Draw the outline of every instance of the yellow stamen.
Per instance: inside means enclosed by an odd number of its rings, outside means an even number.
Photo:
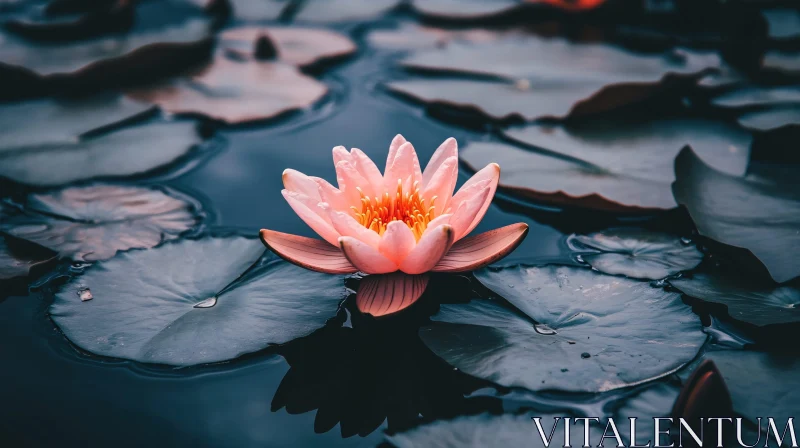
[[[417,181],[412,185],[411,192],[404,192],[402,180],[398,178],[397,191],[392,197],[387,191],[381,196],[371,198],[367,197],[361,190],[357,189],[361,197],[361,208],[354,206],[350,208],[354,211],[354,218],[365,227],[372,229],[381,235],[385,232],[388,224],[393,221],[400,221],[405,223],[411,230],[417,240],[420,239],[427,226],[435,217],[435,196],[426,204],[425,199],[421,198]]]

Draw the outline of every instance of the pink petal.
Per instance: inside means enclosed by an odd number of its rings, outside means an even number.
[[[359,206],[361,195],[358,191],[358,187],[364,186],[367,184],[366,180],[362,177],[351,163],[346,160],[342,160],[335,165],[339,190],[343,192],[346,199],[350,206]]]
[[[324,239],[333,245],[338,246],[338,242],[339,234],[336,232],[331,223],[327,222],[317,211],[317,207],[309,206],[308,197],[286,190],[282,190],[282,194],[296,214],[308,225]]]
[[[401,134],[397,134],[393,139],[390,145],[384,172],[390,167],[396,156],[398,150],[401,146],[407,142],[407,141]]]
[[[451,198],[455,187],[458,175],[458,161],[457,157],[450,157],[442,163],[426,185],[421,196],[426,200],[426,207],[430,207],[431,199],[436,198],[433,202],[435,208],[434,211],[435,216],[440,215],[446,208],[447,204]]]
[[[333,227],[340,236],[347,236],[355,238],[377,249],[382,238],[376,232],[363,226],[348,214],[340,211],[330,210],[329,215]]]
[[[424,231],[423,235],[428,232],[433,230],[440,226],[445,224],[449,224],[452,214],[445,214],[437,217],[430,221],[427,226],[425,231]]]
[[[382,274],[397,271],[398,267],[397,264],[390,260],[380,253],[375,248],[352,237],[344,236],[339,238],[339,246],[347,259],[357,268],[362,272],[369,274]]]
[[[405,142],[396,152],[396,156],[387,167],[384,176],[384,183],[386,191],[393,195],[397,188],[398,180],[402,181],[404,192],[409,192],[415,181],[421,180],[421,171],[419,161],[415,149],[411,143]]]
[[[283,173],[282,178],[284,186],[287,190],[303,194],[318,201],[320,200],[320,196],[317,185],[313,178],[293,169],[286,169]]]
[[[427,187],[427,186],[442,163],[453,156],[457,158],[458,152],[457,141],[451,137],[444,141],[437,149],[431,157],[423,173],[421,185]]]
[[[432,269],[450,248],[453,243],[454,237],[454,232],[451,226],[447,225],[442,225],[429,232],[425,233],[414,248],[400,265],[400,270],[408,274],[421,274]]]
[[[400,311],[412,305],[422,296],[429,282],[429,275],[408,275],[399,272],[383,275],[370,275],[361,280],[356,297],[356,304],[360,312],[378,317],[386,315]]]
[[[524,239],[529,231],[526,223],[518,223],[482,233],[456,242],[448,252],[441,259],[431,271],[436,272],[461,272],[474,270],[486,266],[499,260],[511,253]]]
[[[344,256],[338,248],[329,244],[325,241],[263,229],[260,232],[261,241],[271,250],[285,260],[307,269],[330,274],[344,274],[358,271]]]
[[[461,203],[450,219],[450,225],[455,229],[455,240],[457,241],[467,235],[471,229],[471,224],[479,214],[483,206],[490,197],[491,190],[487,184],[481,191],[476,192],[476,194]]]
[[[365,194],[373,197],[382,195],[384,191],[383,177],[380,171],[373,161],[363,152],[357,148],[353,148],[351,151],[351,163],[353,163],[358,171],[367,182],[371,188],[371,193],[365,190]]]
[[[491,163],[479,171],[468,180],[453,197],[449,206],[453,212],[460,204],[460,203],[477,194],[482,194],[481,190],[488,185],[490,190],[487,197],[472,221],[458,239],[470,233],[480,222],[488,209],[495,194],[500,175],[500,166],[495,163]]]
[[[353,162],[350,154],[345,147],[340,145],[333,148],[332,153],[334,165],[335,165],[341,161],[347,161],[351,163]]]
[[[318,187],[318,191],[322,202],[327,202],[332,210],[345,210],[349,212],[349,207],[352,205],[346,197],[344,193],[332,185],[324,179],[312,177]]]
[[[403,261],[416,245],[416,240],[410,228],[403,221],[392,221],[387,226],[386,230],[381,238],[379,246],[379,251],[388,258],[392,260],[399,265]]]

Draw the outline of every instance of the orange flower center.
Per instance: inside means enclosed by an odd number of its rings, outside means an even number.
[[[412,192],[403,192],[402,181],[398,179],[398,185],[396,193],[392,197],[387,191],[383,196],[371,198],[363,194],[360,188],[357,189],[361,195],[361,208],[354,206],[350,207],[355,213],[355,218],[359,223],[381,235],[385,232],[388,224],[393,221],[402,221],[409,227],[417,240],[421,237],[429,222],[434,219],[435,211],[434,203],[437,197],[433,196],[428,204],[420,195],[417,182],[413,183]]]

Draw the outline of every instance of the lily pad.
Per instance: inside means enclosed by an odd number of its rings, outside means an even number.
[[[603,432],[598,423],[590,424],[589,439],[590,445],[584,445],[584,427],[578,424],[571,428],[569,444],[564,442],[564,421],[562,417],[529,412],[517,415],[508,414],[495,416],[485,414],[473,416],[461,417],[452,420],[438,421],[386,437],[387,441],[393,446],[399,448],[432,447],[436,448],[489,447],[505,448],[510,447],[525,447],[536,448],[574,446],[595,446],[601,439]],[[539,418],[544,437],[548,438],[555,424],[556,430],[548,444],[543,443],[533,418]],[[609,442],[609,446],[616,446]]]
[[[325,325],[326,321],[336,315],[340,303],[347,295],[341,277],[312,272],[287,263],[268,253],[257,239],[238,237],[215,237],[196,240],[186,240],[165,244],[156,249],[128,252],[94,266],[64,286],[56,295],[50,310],[51,317],[70,341],[87,351],[99,355],[150,363],[184,366],[225,361],[306,335]],[[83,303],[77,294],[88,289],[94,298]]]
[[[300,22],[323,22],[325,23],[359,21],[372,19],[382,15],[401,3],[401,0],[371,0],[367,2],[356,0],[305,0],[299,12],[294,16],[294,20]]]
[[[771,106],[785,104],[795,104],[800,103],[800,88],[789,86],[784,87],[762,88],[754,87],[732,91],[715,98],[712,103],[718,106],[732,108],[762,106]]]
[[[800,257],[795,256],[800,249],[800,193],[793,188],[783,188],[779,185],[756,182],[717,171],[705,163],[689,148],[685,148],[675,161],[676,180],[672,188],[676,201],[688,210],[700,234],[723,244],[748,250],[762,262],[776,282],[784,282],[800,275]]]
[[[742,276],[723,276],[718,273],[696,273],[688,277],[670,280],[670,284],[682,292],[692,297],[705,301],[726,305],[729,314],[733,319],[759,326],[800,322],[800,284],[772,285],[747,279]]]
[[[56,254],[52,251],[33,243],[0,234],[0,280],[6,280],[18,277],[23,277],[28,276],[32,269],[46,263],[55,258]]]
[[[38,134],[41,123],[31,135],[21,135],[11,142],[20,146],[0,147],[0,176],[20,183],[39,186],[56,186],[89,179],[141,175],[172,164],[193,151],[202,142],[193,122],[163,122],[125,128],[109,133],[79,137],[68,141],[66,135],[55,120],[52,126],[43,126],[44,132]]]
[[[496,40],[504,37],[508,34],[520,32],[515,30],[507,30],[503,32],[480,28],[458,29],[448,29],[431,27],[408,22],[404,22],[394,29],[380,29],[372,31],[367,35],[367,39],[371,46],[385,49],[410,50],[430,49],[445,46],[450,42],[460,40],[474,42],[484,42]]]
[[[500,189],[525,198],[556,204],[622,212],[649,212],[677,207],[669,187],[675,178],[672,169],[674,158],[686,144],[696,145],[699,155],[718,169],[732,174],[741,175],[745,173],[750,153],[751,135],[727,124],[697,120],[665,120],[638,124],[596,122],[590,126],[579,128],[569,128],[535,124],[503,131],[505,136],[530,148],[525,150],[504,143],[473,143],[462,151],[461,160],[474,170],[490,162],[497,162],[504,168]]]
[[[116,252],[136,248],[149,248],[174,238],[198,224],[200,218],[197,206],[169,191],[151,187],[135,187],[99,184],[89,186],[68,188],[48,193],[30,194],[25,201],[23,213],[7,217],[0,224],[0,230],[18,238],[34,242],[57,252],[60,257],[81,261],[95,261],[111,258]]]
[[[787,105],[783,106],[749,112],[741,115],[737,122],[744,128],[755,131],[769,132],[783,127],[800,125],[800,106],[796,105],[792,106]]]
[[[490,17],[504,14],[519,8],[525,3],[520,0],[492,0],[490,1],[480,0],[412,0],[411,4],[414,10],[423,16],[428,18],[432,18],[454,20],[466,20],[485,19]]]
[[[10,34],[0,34],[3,44],[0,48],[0,74],[12,81],[5,83],[0,90],[0,98],[17,98],[39,95],[52,91],[65,91],[73,94],[75,90],[97,89],[104,86],[117,86],[142,82],[178,72],[188,66],[208,60],[213,46],[206,20],[194,19],[181,24],[121,35],[113,35],[87,41],[79,41],[59,45],[33,44]]]
[[[681,300],[679,294],[652,287],[647,283],[623,278],[603,275],[588,269],[560,266],[531,267],[519,266],[512,268],[482,270],[475,273],[476,278],[489,288],[503,297],[523,313],[517,313],[492,301],[475,300],[463,305],[443,304],[439,313],[432,317],[434,323],[420,331],[421,338],[432,351],[463,372],[508,387],[521,387],[531,390],[559,390],[575,392],[600,392],[637,384],[670,374],[692,360],[706,339],[699,320]]]
[[[601,272],[614,275],[623,275],[634,278],[656,280],[695,268],[703,260],[703,254],[692,243],[685,243],[674,235],[637,228],[617,228],[594,233],[589,235],[573,235],[569,237],[568,244],[576,252],[580,254],[581,258],[595,269]]]
[[[293,0],[231,0],[231,3],[235,17],[243,21],[274,21],[279,19],[282,13]]]
[[[800,38],[800,12],[794,9],[782,8],[764,10],[761,12],[768,24],[768,33],[770,38],[775,39],[791,39]]]
[[[669,55],[648,55],[632,53],[604,44],[579,44],[559,39],[546,39],[533,36],[512,35],[483,43],[454,41],[441,48],[418,51],[400,62],[403,67],[414,70],[473,77],[469,79],[430,78],[395,81],[385,84],[389,90],[428,104],[435,103],[477,111],[493,120],[505,120],[517,117],[527,120],[594,114],[644,100],[661,90],[667,77],[693,80],[709,69],[720,67],[718,55],[684,51]]]
[[[320,30],[252,27],[229,30],[222,34],[222,45],[225,50],[217,54],[210,65],[168,83],[129,91],[129,96],[140,101],[157,104],[164,110],[179,114],[199,114],[231,124],[271,119],[284,114],[309,107],[324,97],[328,90],[326,85],[300,72],[297,67],[306,67],[320,62],[345,56],[355,51],[355,44],[347,37],[330,31]],[[264,46],[271,55],[256,55],[258,45]]]

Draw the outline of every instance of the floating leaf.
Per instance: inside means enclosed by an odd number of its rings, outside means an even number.
[[[347,56],[355,52],[357,48],[354,42],[346,36],[329,30],[308,28],[268,27],[243,27],[227,30],[220,34],[221,44],[224,49],[247,57],[252,59],[257,40],[265,35],[274,46],[277,52],[276,59],[288,64],[303,68],[324,62]]]
[[[598,113],[644,100],[661,90],[666,77],[694,79],[708,69],[720,67],[719,57],[713,54],[699,54],[684,52],[671,55],[646,55],[632,53],[603,44],[579,44],[557,39],[547,39],[531,36],[513,35],[505,38],[480,43],[455,41],[441,48],[419,51],[400,62],[405,67],[410,69],[480,77],[485,79],[454,79],[432,78],[395,81],[385,84],[390,90],[428,104],[435,103],[476,111],[495,120],[504,120],[517,117],[527,120],[549,117],[563,117]]]
[[[762,70],[777,72],[778,74],[786,76],[795,76],[800,74],[800,53],[796,52],[771,50],[766,52],[761,59]]]
[[[430,27],[408,22],[404,22],[394,29],[385,30],[385,29],[374,30],[367,35],[368,42],[374,47],[387,49],[410,50],[429,49],[444,46],[453,41],[487,42],[502,38],[518,31],[512,30],[501,32],[493,30],[477,28],[461,29],[447,29]]]
[[[236,18],[245,21],[273,21],[278,20],[281,14],[293,0],[231,0],[234,14]]]
[[[23,213],[8,217],[0,223],[0,230],[16,237],[37,243],[55,251],[62,257],[82,261],[95,261],[111,258],[116,252],[136,248],[149,248],[176,237],[195,226],[199,222],[198,211],[195,205],[162,189],[100,184],[81,187],[73,187],[48,193],[38,193],[28,195]]]
[[[771,39],[791,39],[800,38],[800,14],[797,10],[776,8],[760,11],[768,23],[768,34]]]
[[[190,153],[201,141],[193,122],[164,122],[126,128],[110,133],[76,139],[70,142],[33,144],[26,146],[0,148],[0,176],[21,183],[40,186],[62,185],[89,179],[131,176],[144,174],[173,163]],[[20,138],[23,142],[34,138]],[[59,127],[54,123],[52,127]]]
[[[282,344],[311,333],[336,315],[340,303],[347,294],[340,277],[308,271],[285,262],[270,254],[264,255],[264,248],[258,240],[239,237],[217,237],[198,240],[184,240],[143,251],[131,251],[95,265],[63,287],[56,295],[50,310],[51,317],[68,338],[79,347],[94,354],[143,362],[181,366],[224,361],[265,348],[271,344]],[[93,300],[83,303],[75,293],[85,288],[91,288]],[[213,296],[217,303],[210,307],[196,307]]]
[[[349,54],[355,51],[355,46],[349,38],[331,31],[302,29],[270,28],[240,28],[227,31],[222,35],[224,51],[216,56],[210,65],[170,83],[129,91],[128,95],[137,100],[156,104],[172,113],[204,115],[231,124],[270,119],[286,113],[309,107],[322,98],[329,91],[324,84],[300,72],[295,66],[304,67]],[[276,54],[267,61],[257,54],[259,42]]]
[[[431,18],[454,20],[468,20],[483,19],[508,13],[512,11],[520,8],[523,3],[521,0],[495,0],[491,1],[479,0],[412,0],[411,4],[415,11],[426,17]]]
[[[460,448],[464,447],[487,448],[526,447],[535,448],[571,446],[575,447],[584,446],[584,433],[582,425],[575,425],[571,428],[569,444],[564,442],[564,418],[530,412],[517,415],[506,414],[498,416],[484,415],[461,417],[451,420],[438,421],[386,437],[389,443],[398,448],[430,447],[443,448]],[[589,425],[589,441],[593,446],[600,441],[603,433],[598,423]],[[539,418],[543,433],[546,438],[551,435],[551,430],[555,427],[552,438],[546,446],[542,441],[533,418]],[[574,421],[570,420],[571,427]],[[609,446],[614,446],[609,441]]]
[[[46,263],[56,257],[55,253],[39,245],[0,234],[0,280],[5,280],[14,278],[28,276],[31,270],[36,267]]]
[[[377,17],[387,12],[401,3],[401,0],[371,0],[368,2],[357,0],[306,0],[299,11],[294,17],[295,21],[304,22],[322,22],[326,23],[335,22],[358,21],[372,19]]]
[[[685,148],[675,161],[676,180],[672,188],[676,201],[687,208],[700,234],[727,245],[749,250],[763,263],[775,281],[784,282],[800,275],[800,257],[795,256],[800,249],[800,194],[792,188],[782,188],[778,185],[756,182],[717,171],[706,164],[689,148]]]
[[[655,280],[662,279],[680,272],[693,269],[703,260],[703,254],[692,244],[684,243],[681,239],[669,234],[637,228],[617,228],[594,233],[589,235],[572,235],[568,241],[572,249],[580,253],[581,258],[598,271],[614,275],[623,275],[634,278]]]
[[[795,104],[800,103],[800,89],[792,86],[784,87],[762,88],[753,87],[731,91],[713,99],[712,103],[717,106],[733,108],[760,106],[770,106],[786,104]]]
[[[0,90],[0,98],[17,98],[41,95],[50,91],[63,91],[72,93],[76,90],[95,90],[104,86],[117,86],[148,81],[183,70],[188,66],[208,60],[213,42],[209,37],[207,21],[194,19],[183,24],[122,35],[114,35],[87,41],[79,41],[58,45],[33,44],[11,35],[0,33],[3,44],[0,48],[0,75],[11,81],[4,84]]]
[[[536,201],[604,210],[636,212],[670,209],[677,205],[669,189],[675,175],[671,169],[676,154],[688,143],[696,146],[701,157],[719,169],[732,174],[743,175],[747,166],[751,136],[735,127],[716,122],[696,121],[671,121],[667,120],[627,126],[623,123],[596,123],[590,127],[572,129],[542,125],[530,125],[505,131],[507,137],[532,148],[525,150],[503,143],[472,143],[461,152],[461,160],[474,170],[490,162],[498,162],[504,169],[500,185],[502,190]]]
[[[552,389],[577,392],[600,392],[641,383],[673,372],[692,359],[706,339],[699,320],[681,300],[679,294],[652,287],[647,283],[599,274],[589,269],[556,266],[491,269],[476,272],[476,278],[525,314],[519,314],[491,301],[477,300],[461,305],[443,304],[439,313],[433,317],[434,323],[420,331],[421,338],[432,351],[463,372],[509,387],[523,387],[534,391]],[[548,326],[548,331],[537,331],[536,324]]]
[[[793,126],[800,125],[800,106],[787,106],[789,105],[762,110],[758,110],[746,113],[739,117],[738,123],[744,128],[756,131],[771,131],[788,126]]]
[[[728,314],[734,319],[759,326],[800,322],[800,284],[771,285],[745,278],[741,276],[723,276],[718,273],[696,273],[689,277],[670,280],[670,284],[689,296],[708,302],[718,303],[727,306]]]

